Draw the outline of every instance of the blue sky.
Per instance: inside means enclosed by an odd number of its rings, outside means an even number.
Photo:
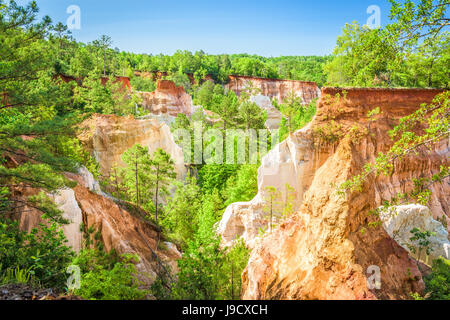
[[[330,54],[345,23],[355,21],[365,24],[369,16],[366,11],[370,5],[377,5],[381,8],[382,24],[387,24],[390,5],[387,0],[351,0],[339,1],[323,0],[315,1],[293,0],[240,0],[224,0],[220,1],[210,0],[130,0],[126,1],[84,0],[37,0],[42,15],[48,15],[56,22],[60,21],[65,23],[69,16],[66,12],[68,5],[78,5],[81,10],[81,30],[74,30],[73,35],[78,41],[89,42],[104,34],[111,36],[114,42],[113,46],[122,50],[140,53],[160,53],[171,54],[178,49],[191,51],[202,50],[210,54],[229,53],[247,53],[268,56],[293,55],[321,55]]]

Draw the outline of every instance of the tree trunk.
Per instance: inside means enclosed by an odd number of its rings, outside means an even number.
[[[432,70],[434,62],[432,61],[431,63],[428,82],[428,87],[430,87],[431,89],[432,85]]]
[[[104,65],[104,75],[106,78],[106,50],[103,51]]]
[[[139,210],[139,191],[138,174],[138,169],[137,156],[136,154],[135,171],[136,187],[136,201],[138,212]]]
[[[155,217],[156,223],[158,226],[158,202],[159,184],[159,165],[157,169],[156,181],[156,185],[155,202]]]

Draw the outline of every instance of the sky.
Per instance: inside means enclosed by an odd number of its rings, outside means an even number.
[[[202,50],[210,54],[237,53],[256,54],[269,57],[288,55],[324,55],[331,54],[343,26],[355,20],[364,25],[371,14],[367,14],[367,8],[373,4],[381,8],[381,24],[385,25],[388,21],[389,10],[390,6],[387,0],[308,0],[258,0],[224,0],[220,1],[210,0],[122,0],[37,0],[41,15],[49,15],[53,21],[66,23],[69,16],[66,9],[72,5],[79,6],[81,13],[80,18],[81,26],[80,30],[73,30],[72,34],[78,41],[89,42],[99,38],[103,34],[109,35],[113,40],[113,46],[128,52],[156,54],[160,53],[173,54],[177,49],[193,51]],[[28,1],[17,1],[22,4]]]

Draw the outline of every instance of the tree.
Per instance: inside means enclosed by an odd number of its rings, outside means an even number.
[[[98,42],[103,54],[103,76],[106,77],[107,56],[108,50],[111,46],[113,42],[112,41],[111,37],[104,35],[102,35]]]
[[[124,189],[123,182],[125,178],[124,175],[124,170],[120,170],[118,164],[114,163],[111,169],[110,174],[107,181],[106,182],[112,189],[113,190],[112,194],[117,200],[118,198],[119,202],[123,199]]]
[[[129,94],[120,79],[99,79],[95,73],[90,73],[88,77],[84,78],[82,86],[76,86],[74,90],[74,101],[78,108],[88,113],[113,114],[122,116],[131,114],[136,115],[139,111],[135,108],[142,100],[136,95]]]
[[[243,165],[226,181],[226,186],[223,192],[225,199],[225,205],[229,205],[233,203],[240,202],[250,201],[255,197],[258,192],[258,184],[257,177],[258,165]]]
[[[282,219],[286,219],[294,213],[294,206],[296,198],[296,194],[295,189],[288,184],[284,185],[284,193],[280,190],[272,186],[266,187],[264,196],[265,204],[263,210],[268,217],[268,228],[270,234],[272,232],[276,222],[278,222]]]
[[[239,119],[239,104],[238,99],[235,93],[230,90],[224,95],[219,99],[215,98],[216,103],[212,109],[220,118],[220,122],[224,131],[228,129],[238,127]],[[218,95],[214,95],[214,97],[221,97]]]
[[[440,74],[440,67],[434,67],[448,64],[448,43],[449,35],[446,29],[450,23],[447,14],[449,5],[448,0],[422,0],[418,1],[406,0],[402,1],[390,0],[392,5],[390,16],[392,22],[384,28],[370,29],[366,26],[361,27],[358,23],[346,24],[343,30],[343,34],[338,38],[333,59],[324,66],[324,70],[328,75],[327,80],[329,85],[350,86],[415,86],[424,87],[438,86],[443,87],[448,85],[448,72],[445,76]],[[438,81],[434,82],[432,77],[435,72],[439,74]]]
[[[241,93],[239,100],[238,118],[240,127],[248,130],[251,129],[264,129],[267,118],[267,112],[263,112],[259,106],[255,103],[251,101],[251,97],[259,94],[260,90],[254,87],[250,81]]]
[[[394,162],[399,161],[411,154],[421,151],[425,152],[429,151],[431,147],[448,138],[450,133],[449,120],[450,106],[449,102],[450,98],[450,93],[447,91],[436,96],[434,100],[431,104],[425,104],[412,114],[401,119],[399,123],[390,133],[392,139],[396,139],[394,145],[385,153],[380,153],[373,163],[366,164],[362,173],[356,176],[340,185],[338,191],[342,194],[348,191],[352,192],[361,190],[364,183],[372,174],[381,175],[390,175],[394,167]],[[414,180],[416,187],[411,193],[401,198],[412,198],[423,205],[427,204],[431,196],[429,188],[433,183],[440,183],[449,177],[449,172],[450,168],[446,166],[442,166],[440,172],[430,177],[424,177]],[[417,129],[423,127],[427,128],[421,132]],[[398,200],[395,196],[393,200]]]
[[[386,85],[390,83],[391,74],[397,67],[397,47],[385,37],[383,30],[379,29],[370,29],[366,26],[361,26],[355,22],[352,24],[346,24],[343,30],[343,34],[337,38],[337,45],[333,51],[334,59],[325,65],[324,69],[328,76],[327,82],[331,85],[348,86],[374,86],[377,80],[375,79],[383,79],[381,85]]]
[[[401,42],[403,47],[410,49],[416,45],[420,40],[424,39],[427,41],[434,39],[450,25],[450,19],[447,15],[449,4],[448,0],[421,0],[415,2],[411,0],[389,0],[391,5],[390,18],[395,21],[387,27],[388,33]]]
[[[153,195],[153,180],[149,178],[151,163],[151,159],[148,148],[137,144],[128,150],[122,155],[122,159],[126,166],[125,168],[118,168],[123,172],[122,174],[124,178],[124,184],[127,193],[128,199],[135,202],[138,209],[143,205],[148,209]]]
[[[283,102],[283,104],[279,107],[280,111],[282,114],[287,120],[288,127],[289,131],[289,133],[293,133],[296,128],[295,129],[294,122],[294,117],[297,112],[304,113],[304,108],[302,104],[301,98],[296,95],[294,91],[291,91],[288,95]]]
[[[169,187],[172,181],[176,178],[176,174],[174,170],[174,163],[169,154],[167,154],[164,150],[159,148],[154,153],[152,157],[150,162],[149,173],[149,179],[153,182],[154,188],[155,219],[157,224],[158,222],[159,200],[162,199],[169,194]]]
[[[270,187],[266,187],[266,192],[265,199],[266,205],[265,205],[263,210],[268,216],[268,227],[269,233],[272,233],[274,225],[274,217],[279,217],[281,214],[282,209],[281,208],[282,199],[282,195],[280,191],[275,188],[276,187],[268,186]]]
[[[214,225],[216,222],[214,211],[214,204],[210,195],[203,198],[203,206],[198,215],[199,225],[194,237],[189,243],[182,259],[178,260],[179,271],[178,276],[178,280],[174,286],[173,291],[174,298],[178,299],[201,300],[214,300],[221,297],[220,286],[223,275],[221,271],[224,260],[224,255],[220,247],[220,239],[215,232]]]
[[[426,286],[426,290],[430,296],[429,298],[432,300],[450,300],[450,260],[442,258],[434,261],[433,260],[432,273],[424,277],[424,279]]]
[[[65,41],[70,39],[71,32],[69,31],[67,26],[59,22],[53,28],[54,33],[55,31],[55,37],[58,43],[58,55],[57,53],[58,59],[62,61],[64,56],[64,43]]]
[[[58,116],[55,107],[69,102],[70,98],[63,84],[54,81],[52,73],[52,63],[45,37],[49,31],[51,22],[47,16],[40,22],[35,21],[39,9],[34,1],[23,7],[11,2],[4,4],[2,0],[0,7],[0,59],[1,63],[0,72],[1,103],[0,108],[0,186],[3,195],[0,200],[2,213],[27,204],[62,222],[54,204],[43,193],[27,200],[12,199],[9,195],[10,191],[17,186],[31,187],[50,192],[69,186],[74,185],[61,174],[68,171],[76,172],[78,164],[73,159],[74,153],[63,153],[58,150],[66,150],[63,146],[74,134],[74,126],[82,117]],[[18,156],[27,160],[18,162],[14,161]]]
[[[0,284],[1,278],[8,270],[20,269],[18,270],[26,270],[43,286],[61,290],[65,287],[67,278],[66,269],[75,254],[66,245],[67,240],[59,224],[46,220],[38,228],[34,228],[29,234],[19,229],[19,222],[8,221],[1,218],[0,223]]]
[[[197,184],[196,178],[188,176],[184,183],[178,182],[174,184],[176,191],[169,200],[165,209],[165,214],[161,220],[161,224],[168,232],[168,234],[184,248],[190,239],[192,239],[198,226],[198,213],[201,209],[201,192],[200,188]]]
[[[242,274],[248,263],[250,251],[246,246],[243,240],[239,238],[235,243],[231,249],[225,254],[223,267],[222,272],[224,276],[222,288],[224,299],[231,300],[237,300],[241,299],[242,295]]]

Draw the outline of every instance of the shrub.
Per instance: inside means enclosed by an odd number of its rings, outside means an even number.
[[[97,249],[85,249],[73,260],[73,265],[80,267],[81,277],[80,288],[75,290],[73,293],[89,300],[143,300],[149,292],[139,289],[139,283],[135,277],[137,270],[133,263],[138,257],[127,255],[118,256],[115,252],[107,253]]]
[[[0,221],[0,273],[6,278],[8,272],[15,277],[20,276],[19,272],[14,271],[13,274],[9,270],[27,270],[30,275],[44,287],[49,287],[57,289],[64,289],[67,277],[66,268],[73,257],[73,253],[71,249],[64,244],[68,241],[63,232],[57,223],[52,223],[48,225],[40,224],[39,228],[35,228],[29,234],[20,230],[17,222],[5,221]]]
[[[430,295],[430,300],[450,300],[450,260],[440,258],[440,259],[433,261],[432,273],[424,278],[426,285],[427,291]]]

